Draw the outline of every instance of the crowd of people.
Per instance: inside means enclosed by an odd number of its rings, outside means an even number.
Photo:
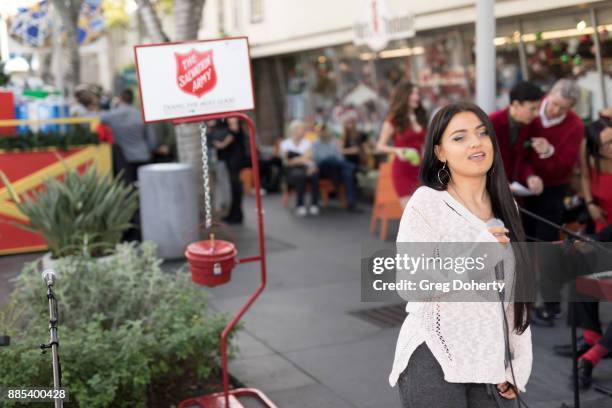
[[[612,109],[602,111],[600,119],[585,127],[583,121],[572,109],[581,94],[574,80],[562,79],[545,95],[537,85],[521,81],[510,92],[510,105],[489,115],[499,142],[506,176],[519,203],[529,210],[558,224],[567,223],[568,197],[579,197],[585,213],[590,215],[584,224],[585,232],[596,233],[612,222],[611,199],[612,184],[606,164],[610,149]],[[343,119],[343,132],[338,139],[328,132],[324,123],[317,125],[315,141],[307,137],[306,123],[294,121],[288,126],[288,135],[280,144],[285,183],[296,189],[296,213],[301,216],[308,213],[304,200],[308,184],[317,182],[318,178],[329,178],[343,185],[349,193],[354,190],[355,178],[346,176],[363,168],[373,156],[389,156],[392,162],[392,183],[403,207],[420,182],[419,177],[419,159],[422,155],[428,128],[428,118],[420,100],[418,87],[408,82],[398,84],[390,100],[389,111],[375,143],[371,142],[366,134],[360,132],[356,117],[349,114]],[[558,230],[532,219],[524,218],[524,223],[528,239],[550,242],[559,238]],[[311,187],[310,212],[318,214],[318,190]],[[545,319],[558,313],[556,305],[549,305],[538,314]],[[579,186],[571,181],[578,172],[580,179]],[[356,206],[352,193],[348,194],[352,209]]]

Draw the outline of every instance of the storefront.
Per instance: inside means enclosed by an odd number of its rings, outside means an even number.
[[[386,113],[388,98],[395,84],[402,80],[411,80],[420,86],[424,107],[430,112],[451,101],[463,99],[473,100],[475,91],[474,25],[470,24],[417,32],[413,38],[391,41],[383,51],[374,53],[364,46],[347,44],[254,60],[256,65],[268,64],[267,75],[273,74],[276,97],[268,95],[272,99],[282,98],[284,122],[297,118],[311,122],[325,120],[335,132],[341,132],[341,115],[348,110],[358,111],[361,128],[374,138]],[[519,80],[528,79],[547,91],[558,78],[575,77],[584,92],[576,110],[585,119],[594,118],[604,105],[604,94],[612,98],[612,5],[603,4],[595,8],[574,7],[521,16],[498,19],[496,37],[497,107],[507,105],[509,89]],[[605,84],[605,91],[599,75],[596,54],[601,54],[601,67]],[[593,20],[597,22],[598,42],[594,37]]]

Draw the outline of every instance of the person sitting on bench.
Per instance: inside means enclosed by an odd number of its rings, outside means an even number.
[[[282,141],[280,147],[281,154],[286,173],[286,181],[288,185],[295,188],[297,201],[296,206],[296,216],[303,217],[309,213],[312,215],[319,215],[319,211],[318,200],[319,196],[318,181],[318,170],[315,163],[312,158],[312,143],[308,140],[304,138],[305,132],[305,126],[303,122],[299,120],[293,120],[289,126],[289,137]],[[304,199],[308,181],[311,183],[311,204],[307,212]]]
[[[355,169],[355,165],[344,158],[341,152],[337,142],[327,129],[325,124],[321,124],[318,128],[319,139],[312,146],[313,158],[319,170],[319,177],[330,179],[336,186],[345,185],[348,207],[348,211],[355,211],[357,208],[355,202],[355,181],[353,176]]]

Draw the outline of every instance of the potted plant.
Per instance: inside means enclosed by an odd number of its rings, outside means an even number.
[[[0,172],[0,177],[6,186],[12,199],[23,214],[29,218],[29,224],[15,224],[19,227],[40,234],[47,242],[50,252],[48,258],[58,258],[78,254],[86,254],[92,257],[101,257],[108,254],[120,242],[123,232],[131,226],[130,222],[138,206],[138,196],[133,186],[123,183],[120,177],[113,179],[109,175],[100,176],[93,165],[83,173],[79,173],[76,169],[69,169],[62,180],[51,178],[46,181],[42,190],[18,197],[4,173]]]

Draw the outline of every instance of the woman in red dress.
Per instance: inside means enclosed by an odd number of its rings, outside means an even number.
[[[391,99],[390,111],[383,124],[376,147],[378,153],[387,153],[393,157],[392,168],[392,181],[403,208],[412,194],[419,185],[419,166],[422,149],[425,140],[427,120],[426,114],[421,104],[418,87],[409,82],[403,82],[398,85]],[[391,139],[394,146],[388,146]]]
[[[601,119],[591,124],[587,129],[586,138],[582,141],[580,159],[582,185],[585,202],[591,218],[595,223],[595,233],[599,232],[605,227],[612,224],[612,121],[607,117],[602,115]]]

